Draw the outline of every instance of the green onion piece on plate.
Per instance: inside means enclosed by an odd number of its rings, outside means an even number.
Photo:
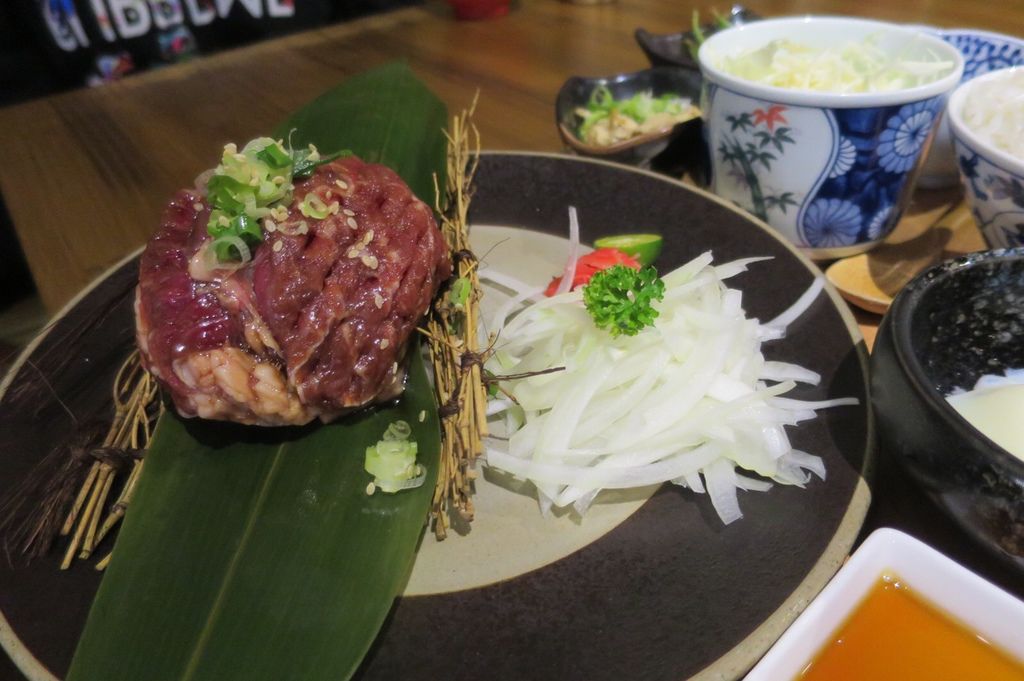
[[[421,486],[425,480],[426,474],[424,467],[416,463],[417,445],[415,441],[410,441],[411,428],[407,422],[399,420],[391,423],[383,435],[382,439],[372,446],[366,448],[364,468],[367,472],[374,476],[374,480],[367,489],[371,495],[376,488],[386,493],[392,493]]]

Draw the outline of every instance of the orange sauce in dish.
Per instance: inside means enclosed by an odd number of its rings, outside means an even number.
[[[970,681],[1024,681],[1024,665],[916,595],[901,582],[889,577],[880,581],[826,645],[798,677],[798,681],[931,681],[943,680]]]

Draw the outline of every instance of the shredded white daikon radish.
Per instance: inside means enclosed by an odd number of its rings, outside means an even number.
[[[969,97],[965,98],[962,114],[964,125],[984,140],[1019,159],[1024,159],[1024,70],[1017,70],[993,80],[986,80],[972,85]]]
[[[576,208],[570,205],[569,210],[570,231],[569,244],[569,254],[561,281],[556,291],[559,294],[566,293],[571,289],[574,278],[579,252],[579,226]]]
[[[654,305],[660,316],[635,336],[613,336],[595,326],[583,304],[580,289],[543,299],[510,316],[514,309],[503,308],[494,323],[499,336],[487,369],[496,376],[534,372],[559,367],[563,370],[501,382],[509,397],[487,411],[501,413],[509,433],[508,441],[490,440],[486,455],[487,465],[534,483],[542,511],[571,505],[582,514],[601,489],[628,488],[670,481],[708,495],[724,524],[742,518],[736,490],[766,491],[772,484],[805,485],[812,474],[825,478],[822,459],[793,449],[784,428],[814,417],[816,408],[857,404],[852,398],[805,401],[779,397],[801,383],[818,386],[822,376],[795,364],[765,360],[760,347],[766,336],[777,335],[812,303],[822,288],[820,279],[769,329],[744,314],[741,291],[725,287],[723,279],[744,271],[755,259],[714,266],[710,252],[665,275],[665,298]],[[737,473],[737,466],[763,477],[758,479]],[[519,307],[531,291],[512,298]]]
[[[818,296],[823,289],[824,283],[824,278],[819,275],[815,279],[810,286],[797,300],[793,305],[766,324],[766,326],[778,330],[784,335],[787,327],[807,310]]]

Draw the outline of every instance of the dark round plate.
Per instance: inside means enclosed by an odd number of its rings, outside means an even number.
[[[742,494],[743,520],[723,527],[706,497],[666,485],[617,527],[566,557],[516,577],[468,590],[399,599],[357,677],[361,679],[662,679],[739,677],[755,662],[836,571],[854,543],[870,499],[863,476],[872,457],[873,426],[866,399],[866,351],[855,322],[834,291],[829,290],[790,328],[788,338],[767,344],[768,359],[797,362],[822,374],[822,386],[794,391],[797,398],[859,397],[861,406],[832,409],[790,431],[793,446],[823,456],[828,470],[827,482],[813,481],[804,489],[776,486],[768,492]],[[655,174],[603,162],[556,155],[489,153],[482,156],[471,213],[473,224],[504,225],[563,235],[567,205],[578,206],[585,241],[622,232],[660,232],[666,243],[658,264],[665,272],[710,248],[718,263],[747,256],[773,256],[731,282],[743,291],[747,313],[766,321],[788,307],[820,274],[812,264],[763,225],[712,196]],[[74,424],[107,415],[111,380],[132,343],[131,289],[137,270],[132,258],[101,279],[65,309],[9,373],[0,402],[0,478],[8,485],[22,481],[41,455],[70,435]],[[0,641],[31,679],[65,673],[101,575],[83,561],[64,573],[57,571],[58,551],[30,565],[0,565]]]

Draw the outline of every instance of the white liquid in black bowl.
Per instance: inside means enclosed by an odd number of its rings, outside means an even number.
[[[985,375],[980,378],[973,389],[955,391],[946,398],[950,404],[974,427],[1007,451],[1024,460],[1024,369],[1006,370],[1005,375]]]

